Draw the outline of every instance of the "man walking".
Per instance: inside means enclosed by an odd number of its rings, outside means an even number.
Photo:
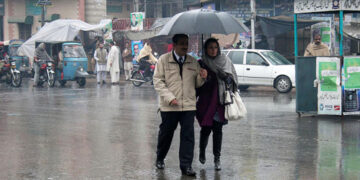
[[[132,71],[133,70],[132,55],[131,49],[129,47],[129,42],[126,42],[125,44],[125,48],[123,52],[122,56],[124,60],[124,64],[125,78],[127,81],[130,80]]]
[[[195,88],[199,87],[203,85],[207,76],[207,70],[201,69],[196,59],[191,56],[187,55],[188,45],[188,36],[184,34],[177,34],[172,38],[174,49],[170,52],[165,54],[160,57],[156,67],[153,79],[154,83],[154,87],[160,98],[160,108],[162,121],[160,125],[158,138],[156,168],[161,169],[165,168],[164,160],[170,147],[174,132],[179,122],[181,126],[180,139],[180,149],[179,153],[180,163],[180,168],[183,174],[189,176],[196,176],[196,174],[192,168],[192,164],[194,148],[194,120],[196,105]]]
[[[98,84],[103,83],[105,84],[106,82],[106,78],[107,74],[106,70],[107,58],[107,52],[105,48],[104,49],[104,45],[101,41],[99,44],[99,46],[96,50],[94,54],[94,58],[96,61],[97,78],[97,82]]]
[[[115,43],[114,42],[110,42],[110,47],[111,45],[110,51],[108,57],[107,67],[107,71],[110,71],[111,81],[113,85],[118,84],[119,82],[120,75],[119,60],[119,50]]]

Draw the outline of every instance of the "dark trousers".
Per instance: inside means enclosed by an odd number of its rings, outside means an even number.
[[[162,122],[160,125],[159,136],[158,134],[157,156],[157,160],[164,160],[166,156],[171,145],[172,139],[175,131],[179,122],[181,126],[180,137],[180,147],[179,154],[180,164],[180,168],[183,169],[191,166],[193,158],[194,150],[194,121],[195,111],[183,111],[181,112],[161,112]]]
[[[213,152],[215,159],[218,158],[220,158],[221,153],[222,137],[222,130],[223,124],[216,121],[213,121],[213,126],[211,127],[201,127],[200,136],[200,153],[201,153],[205,154],[205,150],[208,143],[209,136],[212,131],[213,133]]]

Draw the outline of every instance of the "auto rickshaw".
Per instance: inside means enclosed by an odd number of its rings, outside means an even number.
[[[22,40],[18,40],[14,39],[14,40],[0,42],[1,59],[12,59],[16,64],[16,69],[18,69],[21,73],[22,76],[26,76],[24,75],[30,76],[31,74],[31,68],[29,65],[29,58],[25,56],[19,55],[17,51],[18,51],[18,48],[25,42]]]
[[[87,67],[88,60],[82,44],[79,42],[66,41],[66,42],[60,41],[62,42],[44,42],[47,52],[54,61],[55,65],[55,79],[59,81],[59,82],[63,87],[67,81],[76,81],[82,88],[86,83],[86,79],[89,75],[87,72]],[[41,41],[36,41],[36,48],[41,42]]]

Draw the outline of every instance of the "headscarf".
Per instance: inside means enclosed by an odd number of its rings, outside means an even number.
[[[144,47],[141,50],[136,60],[137,61],[139,62],[141,58],[142,59],[144,57],[149,56],[149,60],[151,61],[151,64],[155,64],[157,62],[157,58],[154,57],[152,53],[152,49],[148,43],[146,43]]]
[[[218,84],[218,89],[220,104],[224,104],[224,93],[226,89],[226,85],[225,80],[229,75],[233,81],[232,87],[230,87],[232,91],[236,91],[238,82],[237,77],[236,71],[233,64],[230,59],[227,56],[219,54],[221,55],[217,55],[214,59],[206,55],[203,56],[202,60],[209,69],[215,73],[217,78]]]

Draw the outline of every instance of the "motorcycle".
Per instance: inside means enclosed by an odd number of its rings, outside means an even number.
[[[55,70],[54,72],[55,67],[54,63],[51,61],[40,61],[41,66],[40,64],[39,77],[38,86],[42,86],[43,84],[43,83],[47,82],[49,87],[53,87],[55,84]]]
[[[134,65],[133,68],[132,76],[130,80],[132,81],[132,83],[135,87],[139,87],[144,83],[151,82],[152,85],[153,83],[153,76],[155,68],[155,65],[150,65],[150,74],[151,75],[147,76],[144,75],[145,71],[141,69],[140,70],[140,65]]]
[[[16,87],[20,87],[22,82],[21,72],[20,71],[16,69],[16,63],[15,61],[10,59],[9,61],[5,61],[1,62],[4,63],[2,68],[1,69],[0,74],[0,78],[1,80],[4,76],[6,80],[5,80],[7,84],[11,84],[11,86]]]

